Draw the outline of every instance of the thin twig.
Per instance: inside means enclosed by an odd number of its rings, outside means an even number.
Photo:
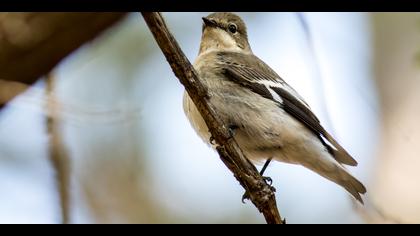
[[[327,100],[325,96],[324,87],[324,83],[322,71],[316,51],[314,39],[306,17],[301,11],[300,13],[296,13],[305,35],[307,45],[310,50],[307,51],[311,61],[310,61],[309,65],[312,65],[312,69],[314,70],[313,76],[314,75],[316,82],[316,90],[319,95],[321,100],[320,107],[325,116],[324,115],[325,122],[330,128],[332,133],[334,132],[333,125],[331,118],[328,111],[328,107]]]
[[[59,195],[61,215],[61,220],[63,224],[68,224],[70,219],[70,201],[69,203],[70,195],[69,189],[70,187],[70,180],[69,159],[65,149],[62,142],[60,133],[59,129],[59,125],[57,121],[58,111],[57,103],[54,103],[55,99],[52,98],[54,93],[54,79],[53,74],[49,73],[46,79],[46,95],[52,99],[47,99],[47,112],[48,112],[46,121],[47,125],[47,129],[49,137],[49,157],[51,162],[55,173],[56,188]]]
[[[282,220],[277,208],[275,196],[275,189],[266,183],[255,167],[244,155],[234,138],[232,138],[226,126],[218,116],[214,109],[208,102],[210,96],[206,87],[199,79],[197,73],[189,61],[168,29],[161,14],[156,12],[141,12],[157,43],[160,47],[176,76],[183,85],[203,117],[214,139],[218,145],[217,150],[223,162],[233,173],[236,178],[244,188],[249,195],[250,199],[253,203],[264,216],[268,224],[279,224],[286,223]]]

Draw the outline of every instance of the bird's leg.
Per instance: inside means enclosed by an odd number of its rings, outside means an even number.
[[[271,162],[272,161],[272,157],[271,157],[268,159],[267,160],[264,165],[260,172],[260,174],[266,182],[268,184],[271,186],[272,184],[272,179],[269,177],[263,176],[264,173],[266,169]]]
[[[272,157],[270,157],[265,163],[260,172],[260,174],[265,182],[269,185],[271,186],[272,184],[272,179],[269,177],[263,176],[264,173],[268,166],[271,162],[272,161]],[[250,199],[249,193],[246,191],[242,197],[242,200],[243,204],[246,199]]]

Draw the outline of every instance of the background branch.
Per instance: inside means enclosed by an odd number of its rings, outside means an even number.
[[[49,138],[49,159],[54,170],[56,189],[58,194],[61,214],[61,222],[67,225],[70,221],[70,164],[70,160],[61,138],[59,123],[59,108],[54,97],[55,78],[51,71],[46,78],[46,96],[50,99],[47,99],[47,113],[46,121],[47,131]]]
[[[11,100],[18,95],[26,90],[29,86],[25,84],[18,82],[1,80],[0,78],[0,111],[2,107],[3,108],[6,103]]]
[[[121,19],[126,13],[0,13],[0,80],[14,81],[31,84],[54,68],[62,59],[85,43],[91,40],[97,36],[103,31]],[[0,103],[0,107],[4,104]]]
[[[183,85],[193,101],[202,115],[214,139],[218,145],[217,150],[223,162],[233,173],[236,178],[245,189],[249,195],[250,199],[253,203],[264,216],[267,222],[271,224],[278,224],[285,223],[281,218],[277,208],[275,197],[275,189],[265,182],[253,164],[245,157],[234,138],[230,136],[227,128],[218,116],[214,109],[208,102],[209,98],[208,90],[200,81],[195,70],[180,48],[178,44],[168,29],[160,13],[152,12],[141,12],[154,37],[161,49],[175,74]]]

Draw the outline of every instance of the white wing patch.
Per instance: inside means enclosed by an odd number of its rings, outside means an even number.
[[[283,101],[282,98],[270,87],[276,87],[281,88],[285,90],[289,93],[296,97],[301,102],[309,109],[310,109],[309,105],[305,102],[303,98],[291,87],[285,82],[283,81],[278,81],[276,82],[268,80],[262,80],[258,81],[254,81],[254,82],[262,84],[266,87],[271,94],[275,100],[281,103]]]
[[[281,97],[268,85],[266,84],[264,84],[267,89],[270,93],[274,100],[280,103],[284,102],[283,101]]]

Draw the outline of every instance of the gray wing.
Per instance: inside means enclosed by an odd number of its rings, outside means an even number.
[[[317,136],[327,149],[338,162],[356,167],[357,163],[346,151],[322,126],[319,120],[296,91],[292,88],[265,63],[255,56],[250,54],[247,55],[231,52],[218,53],[218,57],[223,73],[225,73],[228,79],[262,96],[275,102],[289,114],[301,122]],[[281,102],[275,99],[272,92],[278,95],[281,99]],[[322,138],[323,136],[334,148],[327,144]]]

